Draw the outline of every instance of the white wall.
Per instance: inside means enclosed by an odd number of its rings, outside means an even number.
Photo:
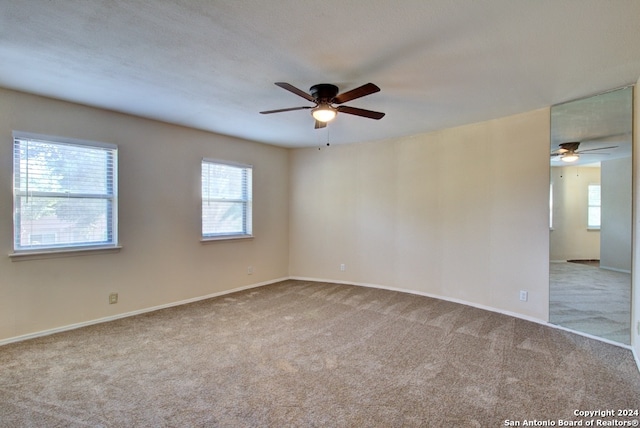
[[[514,116],[411,137],[322,149],[296,149],[291,155],[290,272],[292,276],[392,287],[471,303],[546,321],[548,317],[548,214],[550,113],[548,108]],[[519,290],[529,291],[529,302],[519,301]],[[346,264],[346,271],[340,272],[340,264]]]
[[[631,272],[632,224],[632,161],[630,157],[602,162],[601,173],[602,221],[601,234],[600,267],[625,272]]]
[[[157,306],[288,276],[288,150],[36,96],[0,89],[0,340]],[[119,235],[123,249],[118,253],[89,255],[38,260],[12,261],[8,256],[12,251],[12,130],[113,143],[119,145]],[[200,214],[199,210],[200,162],[203,157],[225,159],[254,165],[254,240],[200,243]],[[119,293],[119,304],[108,305],[108,294],[113,291]],[[247,275],[248,265],[253,266],[254,275]]]
[[[549,258],[553,261],[580,260],[600,260],[600,244],[601,232],[597,230],[587,230],[588,184],[597,184],[601,182],[601,167],[565,166],[562,167],[551,167],[551,182],[553,186],[553,228],[550,232],[550,251]]]

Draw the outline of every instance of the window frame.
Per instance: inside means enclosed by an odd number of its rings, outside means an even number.
[[[549,196],[549,229],[553,231],[553,205],[554,191],[553,182],[550,183]]]
[[[602,196],[601,191],[602,190],[601,183],[589,183],[587,186],[587,229],[590,230],[597,231],[601,230],[601,220],[599,224],[595,225],[590,224],[589,220],[590,218],[590,212],[592,208],[598,208],[600,220],[601,218],[601,207],[602,205],[601,200]],[[591,187],[596,185],[599,189],[600,200],[598,204],[594,204],[590,196],[591,194]]]
[[[13,205],[12,209],[13,219],[13,252],[10,257],[68,254],[90,251],[100,251],[120,249],[118,238],[118,148],[115,144],[18,131],[13,131],[12,145],[13,193]],[[74,146],[86,149],[99,149],[108,153],[110,165],[106,172],[107,175],[111,174],[111,178],[106,179],[108,189],[104,194],[94,193],[61,193],[53,190],[38,191],[37,196],[56,198],[87,198],[107,201],[106,215],[107,240],[103,242],[89,242],[35,245],[20,245],[20,239],[22,219],[19,208],[23,197],[33,197],[35,192],[21,190],[19,182],[22,172],[16,150],[19,150],[20,144],[30,141],[60,146]],[[54,231],[49,233],[59,233],[58,228]]]
[[[253,232],[253,165],[213,158],[202,158],[200,175],[201,179],[200,188],[200,238],[201,242],[232,240],[243,239],[251,239],[254,237]],[[205,164],[216,165],[241,169],[245,176],[249,171],[249,178],[245,177],[246,183],[242,185],[243,191],[243,197],[233,199],[212,197],[204,195],[204,172]],[[214,233],[205,231],[205,217],[204,208],[205,204],[211,202],[229,202],[242,204],[242,230],[228,233]],[[211,185],[211,180],[208,184]]]

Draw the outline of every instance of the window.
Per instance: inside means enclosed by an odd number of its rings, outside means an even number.
[[[14,132],[14,249],[16,253],[25,252],[116,247],[117,241],[117,147],[113,145],[81,141]]]
[[[601,188],[600,184],[589,184],[588,187],[588,220],[587,229],[600,229],[601,225]]]
[[[553,229],[553,183],[550,184],[550,188],[549,195],[550,195],[549,202],[549,225],[550,229]]]
[[[252,166],[205,159],[202,162],[201,180],[202,208],[202,239],[218,239],[248,237],[252,237]]]

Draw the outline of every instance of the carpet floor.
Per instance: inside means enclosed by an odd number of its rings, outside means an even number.
[[[629,350],[535,323],[450,302],[393,291],[318,282],[286,281],[263,287],[0,347],[0,427],[319,427],[505,427],[505,421],[594,419],[574,415],[574,410],[640,409],[640,374]]]

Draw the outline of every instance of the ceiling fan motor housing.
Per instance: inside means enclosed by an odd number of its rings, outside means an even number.
[[[559,145],[560,147],[559,152],[574,152],[578,150],[580,143],[581,142],[567,142]]]
[[[310,95],[320,103],[324,102],[329,103],[337,96],[339,89],[337,86],[330,84],[317,84],[310,88]]]

